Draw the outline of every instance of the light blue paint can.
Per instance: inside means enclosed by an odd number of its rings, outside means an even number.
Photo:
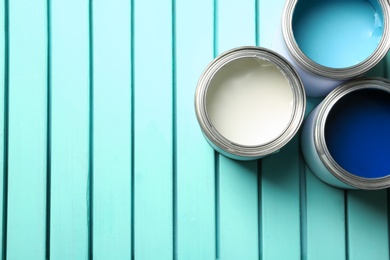
[[[333,90],[311,113],[305,122],[302,133],[302,139],[301,144],[304,157],[312,172],[325,182],[334,186],[342,188],[377,189],[390,188],[390,80],[378,78],[368,78],[350,81]]]
[[[386,54],[390,45],[389,31],[390,27],[389,4],[384,0],[291,0],[286,2],[282,21],[283,35],[286,46],[294,60],[304,69],[319,76],[344,81],[362,75],[377,64]],[[304,85],[309,96],[322,96],[330,92],[336,85],[324,90],[314,84]]]

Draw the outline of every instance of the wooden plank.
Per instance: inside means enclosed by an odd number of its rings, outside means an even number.
[[[345,217],[344,191],[341,189],[334,188],[322,182],[311,173],[310,169],[306,168],[307,222],[307,255],[308,259],[345,259],[347,254],[346,250]],[[366,77],[375,76],[382,76],[384,64],[382,62],[365,74]],[[309,113],[312,109],[320,100],[318,99],[309,98],[306,113]],[[349,215],[360,216],[361,214],[360,209],[355,212],[348,213]],[[338,250],[328,250],[331,248],[338,248]],[[349,238],[353,240],[354,238]]]
[[[10,35],[9,72],[9,125],[8,178],[7,255],[7,259],[45,259],[46,197],[46,179],[47,113],[47,8],[45,0],[30,1],[26,0],[9,1],[9,31]]]
[[[260,41],[260,46],[265,47],[270,49],[274,49],[280,46],[280,43],[277,41],[280,41],[281,29],[281,25],[282,13],[286,0],[273,0],[275,1],[258,0],[259,2],[258,6],[259,22],[258,26],[259,30]]]
[[[173,166],[172,109],[173,105],[172,88],[172,10],[171,0],[158,1],[151,4],[147,1],[141,0],[135,0],[134,5],[134,81],[134,136],[134,187],[134,218],[134,253],[136,259],[170,259],[173,255]]]
[[[237,259],[241,257],[244,259],[258,259],[259,255],[258,214],[258,210],[257,171],[257,161],[243,162],[239,162],[220,156],[220,179],[219,186],[220,192],[219,196],[220,200],[220,232],[219,236],[220,242],[220,259]]]
[[[5,212],[3,211],[4,207],[4,191],[5,157],[5,141],[6,135],[5,126],[6,126],[5,119],[6,121],[5,112],[5,107],[7,103],[5,101],[5,90],[6,58],[5,60],[6,54],[6,41],[5,30],[3,29],[0,34],[0,58],[1,56],[0,64],[0,136],[2,137],[0,140],[0,167],[1,171],[0,182],[0,208],[2,209],[2,213],[0,215],[0,223],[4,222],[4,216]],[[0,28],[5,28],[5,5],[3,2],[0,6]],[[2,256],[4,251],[3,246],[3,241],[4,237],[1,235],[0,238],[0,255]],[[0,235],[3,234],[4,229],[2,224],[0,226]]]
[[[304,192],[306,199],[306,212],[304,212],[307,221],[303,224],[306,226],[300,227],[305,230],[303,235],[306,236],[303,247],[307,259],[346,259],[346,237],[345,232],[346,228],[345,217],[345,203],[344,190],[333,187],[323,182],[316,177],[309,168],[305,164],[304,168],[305,172],[303,181],[305,182]],[[322,98],[307,98],[306,116],[310,113],[314,107],[321,102]],[[336,248],[338,250],[331,250]]]
[[[252,46],[256,44],[256,14],[257,10],[255,9],[256,5],[254,0],[246,0],[239,2],[234,2],[226,0],[216,0],[216,23],[215,28],[216,32],[216,53],[220,54],[230,49],[243,46]]]
[[[348,192],[348,220],[348,254],[350,260],[371,259],[389,259],[389,248],[388,225],[388,209],[387,192],[386,190],[374,191],[364,191],[352,190]]]
[[[217,256],[223,259],[258,259],[259,254],[258,215],[258,200],[257,161],[243,162],[232,160],[220,155],[219,158],[219,170],[217,182],[219,186],[218,190],[219,206],[219,220],[218,249]],[[216,6],[216,53],[221,53],[235,47],[247,45],[255,45],[256,41],[256,18],[255,1],[250,0],[235,2],[219,0]]]
[[[299,137],[295,136],[279,153],[267,157],[262,160],[261,199],[261,221],[262,259],[300,259],[301,255],[301,228],[300,207],[301,201],[300,178],[302,167],[302,163],[299,153]],[[280,0],[276,1],[260,1],[259,6],[259,27],[260,45],[272,49],[280,43],[274,42],[280,39],[279,34],[281,27],[281,15],[285,1]]]
[[[215,246],[215,210],[214,151],[206,141],[202,134],[194,113],[194,94],[197,81],[205,67],[213,59],[213,2],[206,0],[200,1],[176,1],[176,35],[175,39],[176,53],[175,67],[176,71],[176,112],[177,167],[177,259],[214,259],[216,255]]]
[[[346,258],[345,219],[344,190],[333,187],[323,182],[314,175],[306,165],[306,176],[307,226],[307,246],[307,259],[339,259],[341,260]]]
[[[389,238],[388,234],[389,230],[388,221],[388,207],[387,190],[375,191],[350,190],[352,191],[348,191],[347,201],[348,243],[348,251],[349,259],[353,260],[364,259],[389,259]],[[387,61],[386,58],[364,75],[380,77],[388,75],[387,68],[388,59]]]
[[[304,175],[302,180],[305,186],[301,188],[304,193],[306,204],[303,214],[306,220],[301,228],[305,231],[302,234],[304,238],[303,243],[304,255],[309,259],[313,258],[318,259],[345,259],[346,255],[345,226],[345,218],[344,191],[328,185],[318,179],[305,164],[304,169]],[[306,116],[311,112],[313,108],[321,102],[322,98],[307,98]],[[338,250],[329,250],[332,248],[338,248]]]
[[[278,153],[267,157],[262,160],[261,198],[262,212],[261,222],[262,238],[262,259],[300,259],[301,253],[300,240],[301,242],[300,231],[300,171],[299,144],[297,135]]]
[[[50,253],[52,259],[88,259],[88,210],[89,138],[89,86],[90,82],[89,75],[89,13],[88,1],[73,0],[69,1],[53,0],[51,4],[51,87],[52,91],[51,102],[52,117],[51,122],[51,208]]]
[[[347,254],[346,250],[345,231],[346,230],[345,215],[344,190],[334,188],[318,180],[311,172],[308,168],[306,168],[307,218],[307,255],[308,259],[345,259]],[[380,63],[367,73],[365,76],[381,76],[383,73],[383,63]],[[308,101],[307,113],[312,110],[317,101],[311,97]],[[352,222],[356,216],[361,216],[361,212],[353,206],[353,212],[347,213],[354,216]],[[340,248],[337,250],[328,250],[331,248]],[[349,196],[347,196],[349,202],[350,201]],[[356,239],[350,237],[353,241]],[[360,245],[364,248],[366,246]]]
[[[131,58],[130,49],[131,30],[130,26],[131,22],[130,15],[131,11],[130,2],[126,0],[117,0],[113,1],[93,1],[93,47],[94,53],[93,60],[94,76],[93,80],[94,86],[93,98],[94,102],[93,151],[94,156],[93,211],[94,228],[93,233],[93,251],[94,259],[131,259],[131,253],[131,130],[131,77],[130,70]]]

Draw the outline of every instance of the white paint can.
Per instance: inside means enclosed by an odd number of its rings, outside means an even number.
[[[304,89],[298,75],[290,64],[278,54],[267,49],[258,47],[242,47],[225,52],[211,62],[200,77],[196,90],[195,101],[195,108],[198,121],[207,140],[217,151],[231,158],[242,160],[257,159],[269,154],[276,152],[288,142],[296,133],[303,119],[306,102]]]

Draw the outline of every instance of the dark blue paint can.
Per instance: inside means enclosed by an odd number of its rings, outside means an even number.
[[[314,174],[327,183],[342,188],[375,189],[380,189],[390,187],[390,80],[378,78],[368,78],[350,81],[340,86],[333,91],[311,112],[304,125],[302,135],[302,149],[306,162]]]

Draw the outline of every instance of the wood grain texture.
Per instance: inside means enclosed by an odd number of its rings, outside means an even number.
[[[93,115],[93,167],[94,171],[93,186],[93,218],[94,222],[93,239],[93,251],[94,259],[131,259],[131,239],[131,186],[131,102],[131,10],[130,1],[124,0],[117,0],[113,1],[93,1],[93,84],[94,88],[93,97],[94,102]]]
[[[306,165],[304,169],[305,171],[304,179],[305,183],[306,212],[301,213],[306,215],[306,253],[307,259],[345,259],[347,254],[346,249],[346,238],[345,201],[344,190],[332,187],[318,179]],[[306,116],[310,113],[314,107],[319,104],[322,98],[307,98]],[[340,248],[337,250],[332,250],[332,248]]]
[[[258,214],[258,202],[257,198],[258,194],[257,185],[257,166],[256,161],[246,162],[238,162],[221,156],[220,161],[220,183],[220,232],[219,236],[220,250],[220,259],[236,259],[241,257],[244,259],[258,259],[259,255]]]
[[[286,0],[275,0],[273,1],[259,0],[258,9],[258,24],[260,40],[260,46],[267,48],[272,49],[280,44],[278,41],[280,40],[279,33],[281,30],[281,25],[282,13]]]
[[[195,115],[194,106],[194,94],[197,81],[205,67],[213,59],[213,18],[214,6],[212,1],[205,0],[199,1],[189,1],[181,0],[176,2],[175,15],[175,40],[176,60],[174,60],[176,76],[175,110],[176,116],[176,133],[177,197],[177,224],[176,228],[177,236],[177,259],[215,259],[216,255],[215,200],[214,157],[214,151],[209,145],[202,134]]]
[[[0,205],[5,197],[6,206],[0,217],[1,249],[7,259],[245,259],[337,260],[389,259],[389,190],[373,191],[343,190],[332,187],[320,181],[306,165],[300,153],[299,133],[278,153],[256,161],[244,162],[232,160],[214,152],[203,136],[195,117],[194,94],[198,78],[214,56],[235,47],[257,44],[271,49],[280,44],[280,20],[285,1],[245,0],[240,2],[228,0],[198,1],[172,0],[151,1],[137,0],[68,0],[6,0],[0,7],[0,72],[0,124],[0,165],[6,175],[0,177]],[[390,55],[365,75],[389,77],[390,73]],[[320,102],[320,98],[307,98],[306,116]]]
[[[0,178],[0,206],[2,210],[0,216],[0,223],[3,223],[4,219],[4,193],[4,188],[5,176],[6,172],[5,169],[6,143],[6,117],[5,113],[7,104],[6,99],[5,91],[7,82],[6,84],[5,80],[6,78],[5,74],[7,73],[6,68],[8,65],[6,59],[6,52],[5,13],[5,4],[1,2],[0,7],[0,28],[3,28],[0,32],[0,95],[0,152],[0,167],[1,171]],[[3,224],[0,224],[0,254],[3,255],[3,236],[4,228]]]
[[[362,191],[352,190],[348,192],[348,242],[348,251],[349,259],[353,260],[368,259],[389,259],[389,250],[388,223],[387,194],[386,190],[376,191]]]
[[[219,219],[219,227],[218,242],[219,248],[218,256],[222,259],[256,259],[259,257],[258,212],[258,186],[257,161],[244,162],[236,161],[220,155],[219,158],[218,187]],[[251,0],[236,2],[224,0],[217,0],[216,5],[215,50],[217,55],[232,48],[256,44],[256,8],[255,1]]]
[[[47,10],[46,1],[39,1],[18,0],[9,2],[9,32],[10,36],[9,71],[9,111],[8,188],[7,245],[7,259],[45,259],[46,247],[45,243],[46,217],[46,173],[47,111]]]
[[[309,168],[306,166],[305,170],[306,176],[307,225],[307,259],[346,259],[346,237],[345,232],[346,228],[344,196],[344,190],[333,187],[323,182],[313,175]]]
[[[168,259],[173,257],[173,128],[173,117],[172,113],[173,105],[172,54],[172,1],[157,1],[152,4],[143,0],[135,0],[134,5],[134,38],[134,102],[134,137],[135,141],[134,146],[134,187],[134,218],[134,253],[136,259]]]
[[[291,141],[278,153],[267,157],[262,160],[262,178],[261,182],[262,214],[261,218],[262,242],[262,259],[300,259],[301,255],[300,214],[300,170],[299,145],[298,138],[296,137]]]
[[[302,164],[299,151],[299,138],[297,135],[293,140],[281,149],[279,153],[274,154],[262,159],[261,200],[261,223],[262,259],[300,259],[302,254],[301,249],[301,195],[302,189],[300,180],[301,176]],[[260,1],[259,6],[259,26],[260,46],[272,49],[279,44],[275,42],[281,29],[281,16],[284,4],[284,1]]]
[[[88,218],[89,196],[88,192],[89,180],[89,128],[90,120],[89,99],[90,92],[89,55],[89,4],[87,0],[80,1],[76,0],[69,1],[53,0],[51,4],[51,113],[51,174],[50,251],[52,259],[87,259],[89,254],[89,222]]]

